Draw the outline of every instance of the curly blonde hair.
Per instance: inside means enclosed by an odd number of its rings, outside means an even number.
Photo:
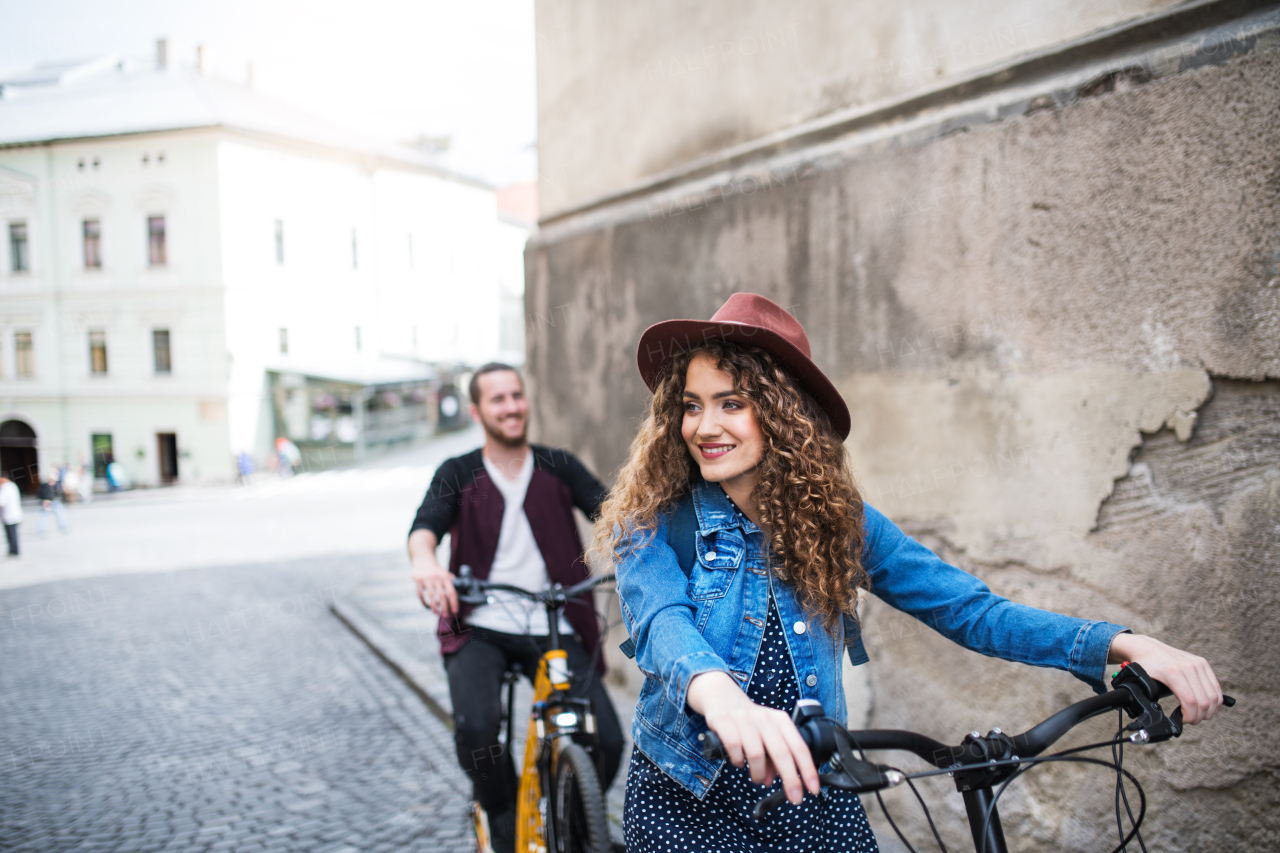
[[[762,432],[765,448],[759,467],[759,482],[752,496],[771,550],[775,574],[794,588],[806,612],[831,630],[843,614],[855,615],[856,591],[870,585],[861,561],[863,542],[863,503],[850,472],[844,449],[826,414],[771,355],[759,348],[714,340],[672,359],[662,372],[648,412],[594,528],[593,553],[617,560],[648,542],[663,511],[689,492],[699,470],[682,437],[686,369],[695,356],[709,354],[747,401]]]

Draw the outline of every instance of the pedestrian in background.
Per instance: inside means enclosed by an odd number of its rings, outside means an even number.
[[[81,479],[81,473],[76,467],[65,466],[61,478],[61,484],[65,502],[70,503],[74,503],[81,499],[80,493]]]
[[[285,478],[293,476],[295,467],[301,462],[301,453],[293,442],[284,437],[277,437],[276,446],[278,461],[278,475]]]
[[[122,490],[123,475],[120,466],[114,459],[113,455],[109,453],[105,455],[105,474],[107,482],[108,492],[115,492]]]
[[[254,463],[247,451],[243,450],[238,454],[237,461],[239,483],[243,485],[248,483],[250,477],[254,471]]]
[[[63,499],[64,494],[63,485],[58,476],[56,471],[50,471],[39,486],[38,495],[41,502],[41,509],[38,521],[38,536],[44,537],[47,527],[48,515],[53,514],[60,532],[66,533],[67,529]]]
[[[8,547],[8,556],[13,557],[19,556],[18,527],[23,518],[23,512],[21,506],[21,495],[17,485],[6,475],[0,473],[0,519],[4,523]]]
[[[78,490],[79,500],[84,503],[88,503],[92,501],[94,480],[91,469],[87,465],[82,454],[79,461],[77,478],[78,480]]]

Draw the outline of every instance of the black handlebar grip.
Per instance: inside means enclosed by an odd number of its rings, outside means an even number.
[[[705,759],[713,761],[725,760],[729,757],[721,741],[713,731],[708,730],[697,737],[702,746],[702,752]]]
[[[1181,705],[1175,708],[1170,717],[1179,731],[1183,728],[1183,715]],[[1236,704],[1235,698],[1227,694],[1223,694],[1223,699],[1222,706],[1230,708]]]

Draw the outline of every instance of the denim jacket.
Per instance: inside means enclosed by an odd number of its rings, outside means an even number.
[[[866,662],[855,622],[846,619],[833,634],[805,615],[792,589],[770,572],[763,533],[734,507],[719,485],[698,479],[686,500],[693,500],[698,524],[696,543],[697,560],[687,579],[667,541],[666,515],[649,541],[628,554],[616,566],[621,610],[639,668],[646,675],[632,725],[635,746],[699,799],[705,795],[725,762],[703,759],[696,737],[706,729],[704,719],[685,705],[690,680],[707,671],[725,671],[746,690],[762,640],[772,591],[783,627],[802,698],[816,698],[835,720],[847,719],[840,656],[847,647],[854,665]],[[978,578],[942,561],[870,506],[865,506],[863,566],[869,575],[872,593],[899,610],[911,614],[962,646],[989,656],[1068,671],[1102,693],[1107,653],[1114,635],[1128,629],[1110,623],[1073,618],[1013,603],[995,594]]]

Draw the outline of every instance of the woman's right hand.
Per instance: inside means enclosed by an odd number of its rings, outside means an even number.
[[[814,794],[820,791],[818,773],[808,749],[787,712],[761,706],[751,701],[730,675],[722,671],[712,671],[697,675],[691,680],[687,693],[687,705],[704,717],[709,728],[719,737],[732,764],[738,767],[749,766],[752,781],[759,785],[767,785],[780,775],[788,800],[794,804],[802,802],[805,789]]]

